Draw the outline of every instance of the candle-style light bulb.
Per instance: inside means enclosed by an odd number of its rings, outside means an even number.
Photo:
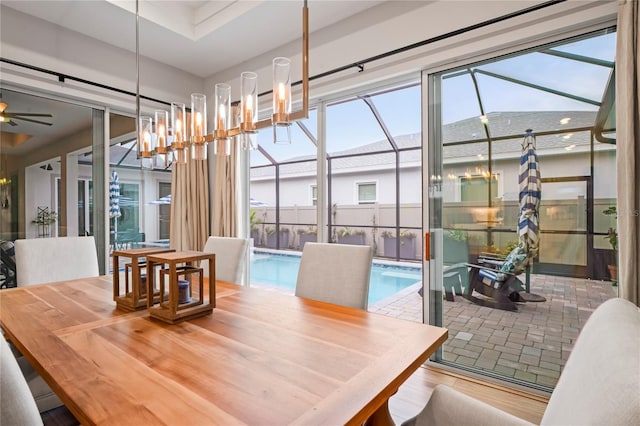
[[[195,137],[199,139],[202,135],[202,116],[200,112],[197,112],[195,118]]]
[[[253,119],[253,96],[248,95],[246,98],[245,105],[244,103],[245,108],[244,115],[244,122],[247,123],[252,123]]]
[[[151,135],[149,131],[145,131],[143,135],[143,143],[144,151],[149,153],[150,149]]]
[[[218,116],[219,121],[218,126],[218,130],[226,130],[225,121],[226,123],[226,114],[225,105],[220,103],[218,111],[219,117]]]
[[[279,83],[279,88],[278,92],[279,104],[278,102],[279,107],[278,112],[282,114],[286,113],[285,112],[285,106],[286,96],[285,87],[284,83]]]
[[[177,119],[175,125],[175,140],[178,141],[182,141],[182,124],[181,120]]]
[[[252,133],[257,131],[255,125],[257,117],[256,111],[257,107],[257,74],[253,72],[243,72],[241,75],[240,87],[241,91],[240,97],[241,101],[240,109],[238,111],[238,116],[236,117],[242,133]]]
[[[158,128],[158,145],[163,148],[165,147],[165,129],[164,125],[159,125]]]

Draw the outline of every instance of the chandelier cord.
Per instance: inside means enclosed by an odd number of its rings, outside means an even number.
[[[140,117],[140,86],[139,63],[139,58],[140,54],[139,49],[139,0],[136,0],[136,136],[138,140],[140,131],[139,127]]]

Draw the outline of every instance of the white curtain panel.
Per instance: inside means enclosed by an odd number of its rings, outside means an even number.
[[[236,208],[237,210],[236,189],[236,172],[238,157],[239,144],[234,141],[232,147],[230,156],[220,155],[216,155],[215,166],[215,178],[213,191],[212,216],[212,235],[223,237],[237,237]]]
[[[172,190],[170,233],[170,247],[179,251],[190,250],[201,251],[209,235],[209,187],[208,172],[206,160],[194,160],[189,158],[186,165],[174,164],[172,174]]]
[[[180,164],[174,163],[172,171],[171,194],[170,221],[170,247],[178,251],[183,251],[188,249],[189,245],[189,238],[187,230],[187,188],[186,184],[187,178],[187,168],[186,164]]]
[[[190,250],[202,251],[209,236],[209,191],[208,167],[207,160],[191,160],[187,162],[188,174],[188,190],[189,196],[188,201],[188,222],[190,242]]]
[[[640,112],[640,92],[638,79],[640,72],[640,19],[639,14],[640,2],[636,0],[619,0],[617,26],[616,79],[616,114],[617,166],[618,223],[619,245],[619,275],[620,297],[639,305],[640,271],[640,184]]]

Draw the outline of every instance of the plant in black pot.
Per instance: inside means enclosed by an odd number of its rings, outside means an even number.
[[[400,242],[400,248],[399,257],[403,259],[416,259],[416,237],[415,233],[407,230],[403,230],[399,232]],[[396,257],[397,249],[397,240],[395,231],[383,231],[381,235],[384,241],[384,255],[387,257]]]
[[[279,249],[285,249],[289,247],[289,229],[281,227],[279,231],[279,235],[276,235],[276,230],[275,226],[269,226],[265,228],[266,240],[266,246],[269,248],[277,248],[277,244],[279,243]]]
[[[317,242],[317,230],[314,226],[310,226],[303,229],[297,229],[298,239],[298,245],[300,250],[303,250],[304,246],[307,242]]]
[[[364,245],[365,243],[365,232],[361,230],[353,230],[347,227],[346,227],[339,230],[337,236],[337,242],[341,244]]]
[[[605,237],[610,244],[612,248],[614,255],[614,264],[608,265],[608,267],[611,279],[614,285],[616,284],[618,279],[617,272],[617,262],[618,240],[618,236],[617,229],[613,227],[609,227],[607,234]],[[608,216],[613,216],[614,219],[617,220],[617,206],[611,206],[602,212]]]

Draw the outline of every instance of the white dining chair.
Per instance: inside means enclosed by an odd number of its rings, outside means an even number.
[[[15,250],[17,285],[22,286],[97,276],[99,275],[99,270],[96,246],[94,236],[74,236],[71,237],[20,239],[15,241]]]
[[[99,269],[95,241],[93,236],[21,239],[15,241],[15,251],[17,283],[18,287],[44,283],[99,276]],[[17,361],[32,393],[39,411],[44,412],[63,405],[57,396],[23,356],[16,354]]]
[[[43,425],[38,408],[27,383],[16,360],[13,355],[8,343],[3,336],[0,336],[0,425]]]
[[[373,252],[371,246],[341,244],[313,243],[304,244],[303,252],[298,273],[295,294],[297,296],[340,305],[366,310],[368,306],[369,287]]]
[[[205,244],[203,251],[210,253],[215,253],[216,257],[215,259],[216,279],[234,283],[240,283],[242,278],[242,274],[248,258],[248,253],[249,239],[230,237],[222,237],[210,236]],[[203,267],[205,276],[209,277],[208,262],[203,262]]]

